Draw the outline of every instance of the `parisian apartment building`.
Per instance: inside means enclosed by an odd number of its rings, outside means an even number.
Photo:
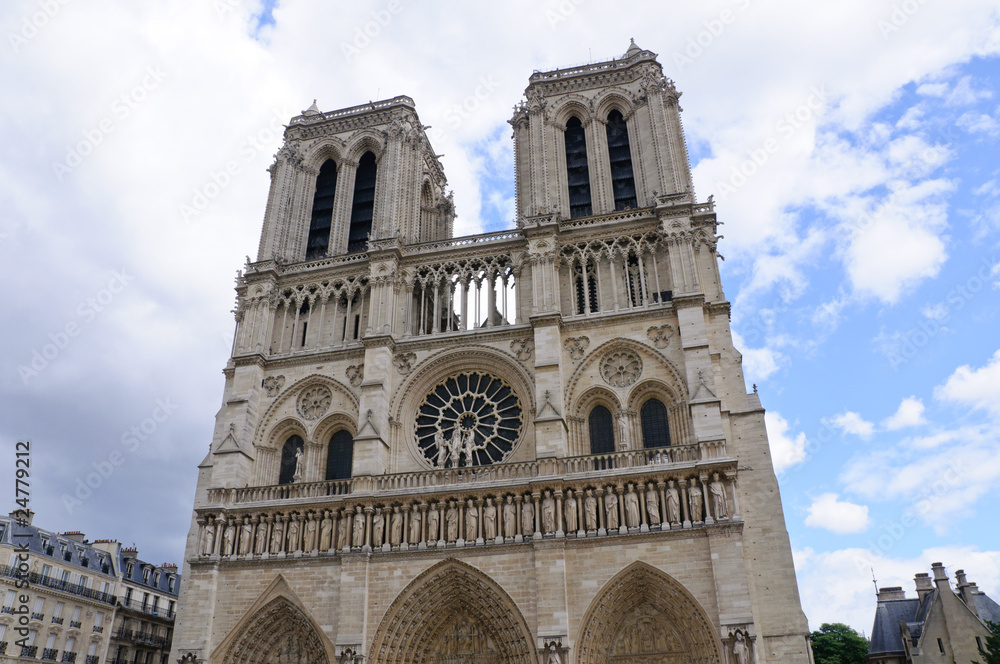
[[[34,515],[29,512],[27,522],[19,521],[14,514],[0,518],[0,559],[4,564],[0,582],[0,662],[59,662],[71,664],[166,664],[170,650],[180,579],[176,565],[156,565],[139,559],[137,548],[123,546],[115,540],[88,541],[82,532],[57,533],[45,530],[34,524]],[[19,629],[27,630],[23,637]]]

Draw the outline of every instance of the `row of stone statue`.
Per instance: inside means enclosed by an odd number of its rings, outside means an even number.
[[[727,474],[706,477],[613,486],[558,490],[547,489],[529,494],[462,498],[394,505],[364,505],[281,514],[240,515],[210,514],[200,518],[200,551],[203,556],[249,556],[382,549],[511,542],[548,536],[577,537],[681,528],[731,519],[730,505],[737,516],[735,480]]]

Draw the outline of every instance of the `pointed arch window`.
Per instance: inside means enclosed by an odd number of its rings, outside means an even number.
[[[360,159],[356,174],[348,241],[347,252],[352,253],[364,251],[371,231],[373,218],[377,171],[375,154],[368,150]]]
[[[566,161],[571,218],[587,216],[592,215],[592,207],[585,131],[581,121],[578,117],[574,116],[567,121],[565,133],[565,143]]]
[[[337,480],[350,479],[352,475],[353,453],[353,437],[349,431],[342,430],[333,434],[328,446],[327,466],[325,480]]]
[[[289,484],[295,481],[296,472],[301,461],[304,450],[304,440],[298,435],[293,435],[287,439],[282,448],[281,459],[278,484]]]
[[[589,302],[589,312],[597,312],[599,308],[596,278],[594,272],[598,265],[589,263],[585,265],[579,262],[575,262],[573,268],[577,302],[576,311],[577,314],[583,314],[587,312],[587,307]]]
[[[640,410],[640,414],[644,448],[648,449],[668,446],[671,444],[669,432],[667,409],[661,401],[654,398],[645,402]]]
[[[627,126],[621,112],[616,109],[609,113],[606,127],[611,169],[612,184],[616,210],[623,210],[637,207],[637,200],[629,138]]]
[[[588,418],[591,454],[609,454],[615,451],[613,418],[610,411],[601,404],[592,409]]]
[[[332,159],[328,159],[321,167],[317,177],[305,259],[311,260],[325,256],[328,249],[337,179],[337,165]]]

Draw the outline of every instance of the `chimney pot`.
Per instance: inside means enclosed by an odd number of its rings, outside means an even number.
[[[884,588],[879,588],[877,597],[878,601],[901,600],[905,599],[905,594],[902,587],[888,587]]]

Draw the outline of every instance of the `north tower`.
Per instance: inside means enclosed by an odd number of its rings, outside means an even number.
[[[237,332],[210,454],[201,463],[172,656],[176,661],[222,663],[434,662],[577,664],[644,661],[748,664],[812,660],[759,399],[747,391],[719,276],[714,205],[695,201],[676,92],[652,53],[633,45],[617,60],[533,74],[513,117],[518,217],[513,230],[453,239],[454,212],[444,173],[407,96],[322,114],[315,106],[291,120],[275,162],[259,252],[237,281]]]

